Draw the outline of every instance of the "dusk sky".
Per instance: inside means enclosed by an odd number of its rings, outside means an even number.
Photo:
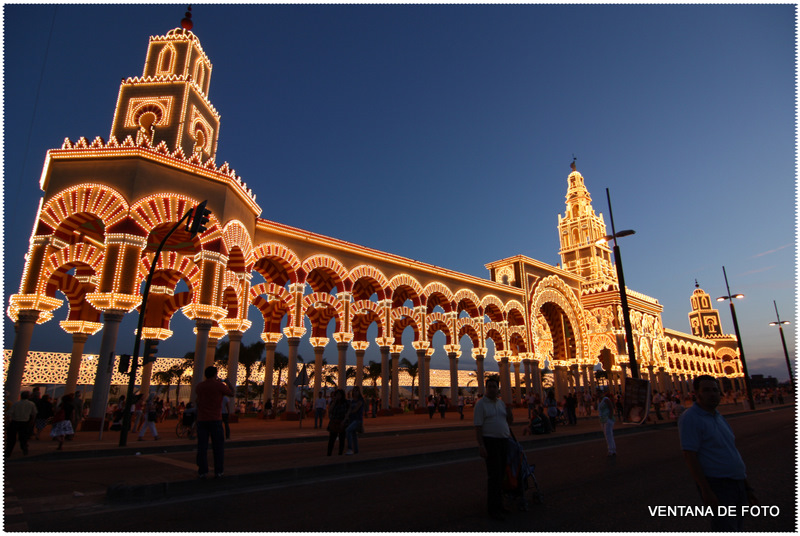
[[[784,333],[794,359],[796,318],[795,5],[215,5],[193,4],[194,31],[213,65],[209,98],[222,117],[216,163],[228,162],[257,195],[261,217],[487,279],[485,264],[520,253],[553,265],[560,262],[556,215],[564,212],[569,166],[574,154],[596,210],[609,222],[605,188],[610,189],[617,229],[636,229],[636,235],[620,240],[627,287],[660,300],[664,327],[689,333],[688,312],[695,281],[714,298],[726,294],[722,266],[726,267],[732,292],[746,294],[736,307],[750,373],[789,379],[772,306],[776,299],[782,318],[793,322]],[[17,292],[41,191],[38,184],[46,152],[69,138],[109,136],[121,78],[141,75],[149,38],[179,26],[185,5],[4,5],[4,49],[4,313],[10,296]],[[72,338],[57,326],[69,312],[66,302],[51,321],[35,328],[31,350],[70,352]],[[178,312],[171,323],[175,336],[161,344],[161,355],[178,357],[194,349],[192,323]],[[137,315],[129,313],[123,323],[116,351],[130,354]],[[264,323],[253,307],[244,343],[257,341]],[[725,333],[734,333],[728,304],[717,303]],[[13,346],[13,323],[4,315],[4,348]],[[90,336],[85,353],[98,353],[101,335]],[[446,353],[434,353],[433,367],[446,368]],[[299,352],[309,361],[314,356],[306,339]],[[475,368],[467,353],[459,367]],[[366,359],[380,360],[374,344]],[[336,363],[334,343],[325,358]]]

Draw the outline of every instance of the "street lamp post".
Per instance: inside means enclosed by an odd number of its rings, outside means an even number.
[[[774,305],[776,313],[777,322],[772,322],[768,325],[774,326],[778,326],[782,343],[786,361],[788,371],[790,380],[792,387],[792,391],[795,392],[795,386],[788,352],[783,331],[782,325],[787,325],[791,323],[788,321],[781,321],[779,315],[778,309],[775,300],[773,300]]]
[[[718,302],[728,300],[729,302],[738,346],[744,375],[745,385],[747,392],[749,405],[751,410],[755,410],[755,405],[748,372],[746,364],[745,355],[738,325],[733,299],[741,299],[745,296],[742,294],[731,294],[727,278],[725,267],[723,265],[723,271],[728,295],[716,298]]]
[[[624,230],[616,233],[614,222],[609,190],[610,189],[606,188],[609,210],[609,215],[613,234],[604,236],[598,243],[607,242],[613,239],[613,251],[616,267],[624,324],[629,361],[631,369],[632,378],[639,379],[639,368],[636,360],[630,316],[620,250],[617,242],[617,238],[635,234],[634,230]]]

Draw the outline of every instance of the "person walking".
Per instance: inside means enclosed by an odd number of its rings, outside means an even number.
[[[71,394],[65,394],[62,397],[53,420],[53,425],[50,433],[51,437],[58,439],[59,443],[56,450],[62,450],[65,437],[69,436],[74,434],[72,423],[73,416],[75,409],[72,396]]]
[[[229,418],[231,406],[231,399],[227,396],[223,396],[222,400],[221,413],[222,420],[224,427],[225,436],[226,440],[230,440],[230,433]]]
[[[457,405],[460,416],[460,420],[464,420],[464,411],[465,401],[464,396],[460,394],[458,397],[457,401]]]
[[[198,475],[200,479],[206,479],[208,471],[208,463],[207,454],[209,438],[211,440],[214,460],[215,478],[223,477],[224,461],[224,435],[221,411],[223,396],[233,396],[233,391],[231,385],[217,377],[218,369],[213,366],[208,366],[204,372],[205,380],[201,382],[195,387],[197,410],[197,434],[198,444],[197,455]]]
[[[346,417],[348,413],[348,407],[349,405],[344,392],[342,389],[336,389],[333,394],[333,398],[328,409],[329,422],[327,429],[329,433],[329,438],[327,450],[327,455],[332,456],[333,448],[337,438],[339,439],[339,450],[338,454],[342,455],[344,451],[346,433],[344,423]]]
[[[558,414],[558,407],[554,392],[552,388],[548,393],[545,403],[545,405],[547,408],[547,414],[550,421],[550,426],[553,432],[556,430],[556,421]]]
[[[326,410],[327,402],[322,392],[318,392],[317,398],[314,404],[314,427],[315,429],[323,427],[325,411]]]
[[[143,425],[140,430],[138,437],[138,441],[144,441],[144,436],[147,430],[149,429],[155,440],[160,439],[156,427],[156,422],[158,421],[159,415],[157,410],[157,406],[154,400],[155,396],[154,394],[150,394],[144,407],[145,420]]]
[[[53,404],[48,394],[44,394],[37,405],[37,413],[35,421],[35,428],[34,437],[37,441],[41,432],[47,425],[54,414]]]
[[[8,458],[11,454],[18,438],[24,456],[28,454],[28,439],[32,431],[37,413],[37,406],[30,398],[30,391],[22,391],[20,394],[20,400],[14,403],[9,410],[9,420],[7,426],[7,431],[5,451],[5,457]]]
[[[713,508],[715,515],[719,506],[734,507],[735,515],[717,516],[710,516],[711,531],[742,531],[744,515],[742,506],[759,504],[753,488],[748,484],[745,464],[735,444],[735,437],[730,426],[722,415],[716,409],[720,402],[720,391],[718,381],[710,375],[702,375],[694,378],[695,404],[683,412],[678,422],[679,435],[685,461],[698,489],[704,505]]]
[[[614,421],[614,404],[610,398],[611,395],[598,390],[598,397],[600,400],[598,403],[598,408],[599,420],[607,443],[608,455],[610,457],[616,456],[616,447],[613,433]]]
[[[428,398],[427,402],[427,406],[429,413],[429,418],[432,419],[434,414],[436,410],[436,402],[433,396],[434,395],[429,395]]]
[[[446,418],[445,417],[445,415],[448,405],[448,401],[447,397],[443,394],[441,394],[438,401],[438,408],[442,419]]]
[[[358,444],[357,435],[359,431],[363,431],[364,400],[358,387],[352,388],[352,397],[345,420],[346,425],[347,455],[358,454]]]
[[[513,423],[513,416],[511,411],[502,400],[497,397],[499,390],[498,379],[490,378],[485,381],[485,395],[475,404],[473,422],[480,455],[486,462],[487,476],[487,499],[488,515],[494,519],[503,520],[502,486],[506,465],[508,445],[508,441],[511,436],[509,425]]]

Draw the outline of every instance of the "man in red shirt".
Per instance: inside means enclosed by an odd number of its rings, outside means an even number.
[[[210,366],[205,369],[204,375],[206,379],[196,386],[197,420],[197,434],[198,440],[197,461],[199,478],[203,479],[207,478],[208,468],[207,450],[209,437],[211,438],[214,460],[215,477],[219,478],[223,475],[224,453],[224,436],[221,407],[223,396],[234,396],[229,380],[223,381],[217,377],[217,367]]]

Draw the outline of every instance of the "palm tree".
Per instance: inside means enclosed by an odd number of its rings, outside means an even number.
[[[162,386],[166,386],[166,401],[169,402],[169,395],[170,387],[174,378],[174,376],[170,370],[166,370],[153,373],[152,378],[158,385]]]
[[[412,363],[406,358],[402,358],[399,363],[401,368],[405,370],[412,378],[411,394],[412,402],[414,399],[414,392],[415,380],[419,373],[419,367],[418,363]]]
[[[262,356],[265,348],[265,343],[259,340],[247,345],[241,345],[240,347],[238,363],[245,368],[245,379],[243,388],[244,392],[245,406],[246,408],[249,397],[250,378],[253,372],[263,368]],[[223,366],[227,367],[229,358],[229,341],[225,341],[218,347],[217,354],[220,356],[218,360]]]
[[[176,389],[176,404],[180,403],[179,397],[181,385],[186,371],[192,367],[194,362],[194,352],[189,352],[184,355],[183,361],[178,364],[174,365],[167,371],[176,381],[177,386]]]
[[[381,378],[382,370],[382,363],[370,360],[367,366],[364,371],[364,377],[373,381],[373,387],[377,390],[377,380]]]
[[[280,395],[280,384],[282,372],[283,369],[288,368],[288,357],[280,352],[276,352],[274,356],[274,368],[279,373],[275,389],[277,394],[273,398],[276,404],[278,399]]]

